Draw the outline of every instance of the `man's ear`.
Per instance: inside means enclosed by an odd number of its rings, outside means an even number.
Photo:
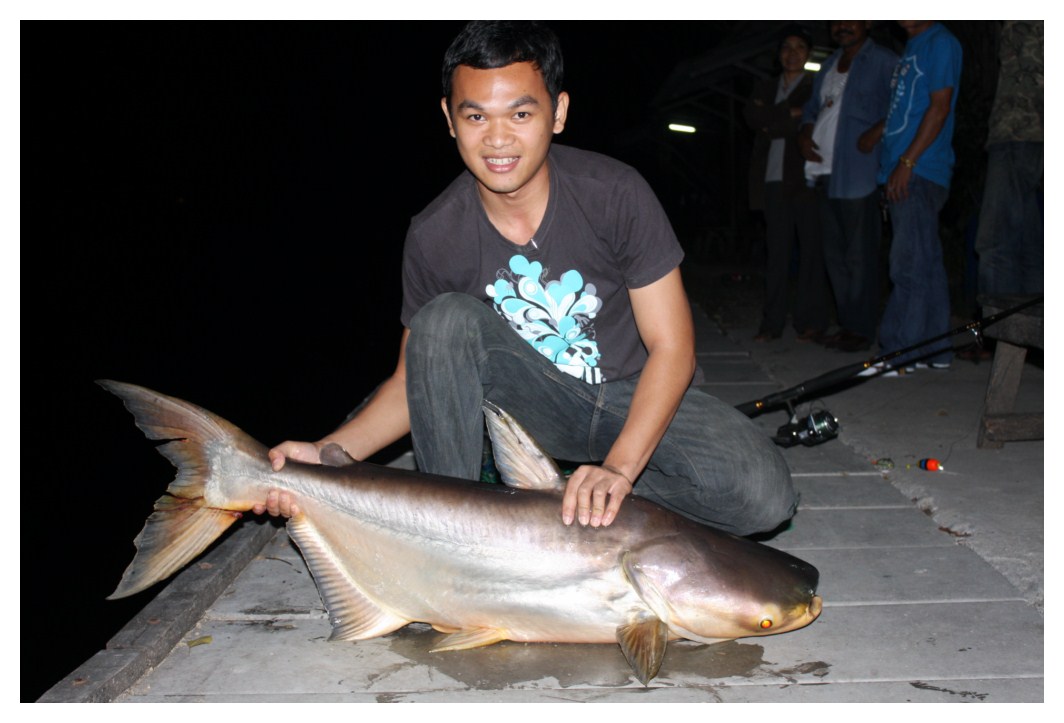
[[[557,99],[557,106],[555,110],[554,119],[553,134],[559,134],[564,130],[569,104],[569,95],[565,92],[560,92]]]
[[[449,131],[452,138],[456,138],[455,132],[448,105],[448,99],[444,96],[441,100],[441,108],[447,121]]]

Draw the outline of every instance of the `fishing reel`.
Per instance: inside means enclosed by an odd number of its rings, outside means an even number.
[[[780,447],[790,447],[800,444],[811,447],[838,437],[839,425],[837,418],[826,409],[814,410],[804,417],[799,418],[789,403],[788,408],[791,414],[790,422],[779,427],[773,441]]]

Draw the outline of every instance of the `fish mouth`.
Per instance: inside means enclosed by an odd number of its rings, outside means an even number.
[[[801,606],[797,606],[793,609],[792,614],[784,624],[767,631],[765,634],[773,634],[790,632],[805,627],[813,622],[818,618],[822,611],[823,605],[822,598],[818,595],[814,594],[805,605],[803,610]]]

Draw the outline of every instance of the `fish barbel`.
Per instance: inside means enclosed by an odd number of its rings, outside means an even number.
[[[504,641],[618,644],[644,686],[658,673],[669,639],[687,639],[706,643],[785,632],[806,626],[821,613],[817,569],[779,550],[696,523],[642,498],[629,495],[613,525],[596,528],[562,524],[559,503],[565,480],[555,464],[508,414],[486,402],[485,415],[504,485],[481,483],[356,462],[334,444],[323,449],[323,466],[288,461],[280,472],[273,471],[264,446],[229,422],[193,404],[134,385],[106,380],[100,385],[120,397],[148,439],[167,440],[157,448],[179,471],[136,539],[137,552],[110,599],[132,595],[179,571],[273,488],[295,495],[301,512],[286,523],[312,574],[332,624],[331,640],[359,640],[384,635],[412,622],[423,622],[446,634],[434,650],[468,649]]]

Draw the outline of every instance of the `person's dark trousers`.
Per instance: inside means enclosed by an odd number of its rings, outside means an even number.
[[[875,339],[880,309],[880,288],[879,259],[882,229],[878,190],[863,198],[853,199],[834,199],[827,196],[826,176],[824,181],[818,184],[817,191],[820,213],[825,262],[835,300],[839,326],[843,329],[871,340]]]
[[[1044,247],[1043,174],[1044,153],[1043,144],[1035,142],[1003,142],[989,145],[987,173],[975,247],[978,258],[979,292],[989,294],[1040,294],[1044,287]]]
[[[488,399],[512,415],[553,458],[580,463],[603,461],[625,423],[637,379],[626,379],[593,385],[564,373],[519,336],[490,306],[465,294],[446,293],[426,305],[412,318],[406,352],[407,390],[415,458],[421,471],[474,480],[479,478],[484,436],[482,401]],[[786,462],[766,433],[733,407],[693,387],[688,390],[677,413],[643,473],[638,478],[632,492],[697,521],[742,535],[773,529],[793,515],[798,501]]]
[[[826,330],[828,320],[828,283],[825,269],[819,217],[815,195],[812,189],[805,189],[793,194],[787,192],[781,182],[769,182],[765,188],[766,248],[766,281],[764,314],[760,331],[777,337],[785,326],[788,305],[788,294],[791,251],[797,235],[799,252],[797,281],[792,323],[798,332]]]
[[[893,286],[886,305],[880,329],[881,352],[888,353],[910,347],[949,331],[950,311],[949,291],[939,230],[939,214],[948,197],[948,189],[917,175],[913,175],[906,199],[889,204],[893,231],[890,254],[890,276]],[[920,360],[948,364],[952,359],[950,340],[944,339],[892,360],[894,366]],[[938,352],[929,357],[929,352]]]

